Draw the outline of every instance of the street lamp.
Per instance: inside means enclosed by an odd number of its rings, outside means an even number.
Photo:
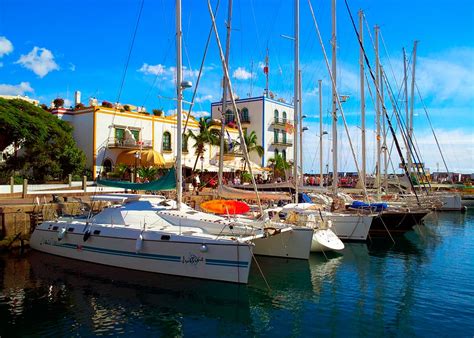
[[[137,150],[134,154],[135,162],[135,177],[134,181],[137,182],[137,175],[138,161],[140,157],[140,154]]]
[[[204,156],[201,155],[200,157],[201,165],[201,175],[203,171],[204,160]]]

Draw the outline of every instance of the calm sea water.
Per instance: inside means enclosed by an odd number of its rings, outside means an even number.
[[[300,336],[358,336],[362,337],[399,336],[438,336],[473,337],[474,331],[474,209],[466,213],[441,213],[431,215],[424,226],[405,235],[394,244],[387,241],[365,244],[348,244],[342,255],[333,255],[327,259],[320,255],[312,255],[309,261],[259,258],[259,263],[271,288],[269,290],[254,264],[249,284],[244,286],[135,272],[78,262],[31,251],[25,254],[0,256],[0,336],[87,336],[124,334],[128,336],[268,336],[277,337]]]

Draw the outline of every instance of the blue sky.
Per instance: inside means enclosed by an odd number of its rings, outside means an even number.
[[[141,0],[97,1],[54,1],[0,0],[0,94],[22,94],[37,98],[46,103],[57,97],[72,100],[74,91],[81,90],[84,102],[93,96],[101,100],[116,101]],[[474,3],[468,0],[452,2],[437,1],[347,0],[354,16],[360,7],[364,10],[368,27],[379,24],[384,44],[381,48],[381,59],[395,93],[402,77],[402,47],[406,48],[410,59],[414,39],[419,41],[417,60],[417,82],[446,155],[450,169],[474,172]],[[241,97],[261,95],[264,85],[264,75],[261,68],[267,46],[270,54],[270,89],[279,97],[291,102],[293,90],[293,42],[280,36],[293,34],[293,1],[285,0],[262,1],[234,0],[230,66],[235,91]],[[145,1],[120,101],[137,105],[144,105],[149,109],[160,108],[172,113],[175,102],[164,98],[174,96],[173,79],[175,60],[174,27],[174,0]],[[310,130],[305,135],[305,170],[317,169],[319,155],[314,151],[319,125],[316,87],[318,78],[323,80],[324,112],[329,108],[329,80],[307,1],[301,0],[301,65],[303,73],[303,107]],[[360,149],[357,125],[359,120],[358,46],[343,0],[338,0],[338,85],[340,92],[351,97],[344,107],[356,149]],[[186,77],[195,81],[210,26],[206,0],[183,0],[184,65]],[[220,98],[220,80],[222,71],[214,37],[208,54],[195,112],[201,116],[210,110],[210,103]],[[441,160],[435,149],[419,98],[415,103],[415,132],[425,161],[433,171]],[[330,57],[330,0],[312,0],[327,52]],[[355,167],[350,160],[341,124],[341,169],[351,170]],[[217,18],[221,38],[224,44],[227,2],[221,0]],[[374,107],[367,96],[368,129],[374,126]],[[371,63],[373,59],[368,32],[365,25],[365,41]],[[368,166],[373,167],[373,155]]]

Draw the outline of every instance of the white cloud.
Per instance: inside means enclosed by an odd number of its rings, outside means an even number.
[[[0,36],[0,57],[2,57],[5,55],[7,55],[13,51],[13,45],[6,37],[2,36]]]
[[[140,69],[138,71],[143,73],[147,75],[164,75],[166,71],[166,67],[160,64],[154,65],[150,65],[146,63],[144,63]]]
[[[209,94],[209,95],[202,96],[198,97],[195,99],[196,103],[199,103],[207,101],[211,101],[213,97],[213,96]]]
[[[77,69],[76,68],[75,64],[71,63],[69,63],[69,70],[73,72]]]
[[[242,67],[238,67],[233,73],[232,76],[233,78],[241,80],[247,80],[253,77],[253,74],[252,74]]]
[[[55,70],[59,70],[59,65],[54,61],[54,56],[51,51],[45,48],[40,48],[35,46],[31,52],[26,55],[22,55],[16,63],[20,64],[24,67],[33,71],[37,75],[41,78],[45,76],[50,72]]]
[[[69,99],[64,99],[64,107],[69,107],[73,105],[71,100]]]
[[[203,117],[207,117],[211,116],[210,112],[206,111],[192,111],[191,114],[193,117],[198,118]]]
[[[4,84],[0,84],[0,94],[7,95],[24,95],[29,92],[34,92],[33,88],[31,87],[29,82],[21,82],[20,84],[16,85]]]

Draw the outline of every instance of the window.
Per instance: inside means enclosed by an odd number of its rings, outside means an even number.
[[[140,130],[130,130],[135,140],[135,141],[139,141],[140,140],[139,135],[140,137]]]
[[[182,144],[182,152],[188,152],[188,135],[183,135]]]
[[[274,114],[274,119],[275,123],[278,123],[279,121],[279,114],[278,110],[275,109]]]
[[[283,120],[282,122],[285,124],[287,121],[287,113],[284,111],[282,112]]]
[[[282,143],[286,144],[287,142],[287,135],[286,131],[282,130]]]
[[[115,128],[115,142],[122,143],[124,139],[125,129],[123,128]]]
[[[278,143],[279,141],[279,137],[278,133],[279,135],[279,131],[278,129],[274,129],[274,143]]]
[[[103,166],[103,170],[105,173],[113,171],[112,170],[112,161],[109,159],[105,159],[102,165]]]
[[[283,160],[287,161],[286,160],[286,150],[284,150],[286,149],[282,150],[282,156]]]
[[[277,149],[275,149],[274,154],[275,154],[275,158],[277,158],[279,155],[279,150]]]
[[[233,111],[231,110],[227,110],[225,114],[225,124],[227,124],[231,122],[234,122],[235,120],[235,116]]]
[[[168,132],[164,132],[163,135],[163,139],[162,144],[164,152],[165,151],[171,151],[171,134]]]
[[[247,108],[245,106],[241,111],[241,118],[242,122],[250,122],[249,117],[249,112]]]

